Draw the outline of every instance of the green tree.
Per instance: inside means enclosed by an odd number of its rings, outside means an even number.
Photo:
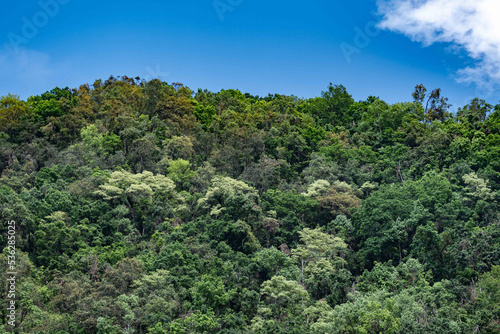
[[[265,302],[263,306],[259,308],[259,314],[265,315],[267,314],[271,316],[275,321],[280,322],[284,320],[284,317],[295,315],[300,312],[309,300],[309,296],[306,290],[298,282],[286,280],[283,276],[274,276],[273,278],[263,283],[260,292],[261,296]]]
[[[214,277],[210,275],[203,275],[199,281],[194,286],[192,290],[193,302],[194,306],[199,310],[206,311],[210,309],[215,310],[216,314],[220,314],[222,310],[226,307],[236,291],[234,290],[227,290],[221,277]]]
[[[203,197],[198,200],[198,207],[213,216],[217,217],[223,213],[227,213],[232,217],[238,218],[258,214],[259,210],[259,196],[256,190],[252,187],[241,181],[235,180],[229,177],[223,177],[217,176],[212,180],[212,184]]]
[[[9,94],[5,96],[0,97],[0,131],[4,132],[10,135],[14,135],[20,129],[30,116],[30,112],[27,105],[24,101],[20,100],[19,96]]]
[[[125,171],[114,171],[111,176],[104,185],[99,186],[100,189],[94,193],[113,203],[123,203],[129,208],[131,220],[137,223],[138,230],[143,234],[147,232],[151,232],[152,223],[157,219],[162,219],[167,215],[173,215],[184,210],[183,199],[174,191],[175,185],[171,179],[161,174],[154,175],[153,173],[146,171],[136,174]]]

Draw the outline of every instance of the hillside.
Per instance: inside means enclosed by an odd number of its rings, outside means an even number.
[[[124,76],[82,85],[78,89],[58,88],[23,101],[13,94],[0,98],[0,162],[1,276],[4,283],[13,269],[17,272],[15,328],[7,324],[9,284],[1,284],[2,332],[35,333],[408,333],[500,333],[500,105],[493,106],[478,97],[453,114],[440,89],[430,90],[419,84],[407,101],[390,105],[374,96],[356,102],[342,85],[329,85],[319,98],[305,99],[277,94],[260,97],[234,90],[194,91],[177,82],[171,85],[156,79],[149,81]],[[15,220],[15,266],[9,268],[9,224]]]

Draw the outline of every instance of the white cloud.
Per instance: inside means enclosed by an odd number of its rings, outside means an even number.
[[[458,82],[474,83],[483,90],[491,90],[500,85],[500,21],[497,16],[500,11],[500,0],[378,0],[379,13],[384,16],[379,25],[381,28],[404,34],[414,40],[422,43],[427,46],[437,42],[451,43],[455,46],[466,51],[469,57],[473,60],[474,64],[459,70],[456,78]]]

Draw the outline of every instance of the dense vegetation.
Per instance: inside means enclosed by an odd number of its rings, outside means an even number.
[[[421,84],[416,87],[412,101],[390,105],[375,97],[356,103],[342,85],[330,85],[320,98],[304,99],[279,94],[260,97],[231,90],[194,92],[181,84],[113,77],[74,89],[56,89],[23,101],[13,94],[0,98],[0,199],[1,239],[0,272],[5,283],[7,268],[7,220],[17,221],[18,333],[500,333],[500,105],[494,106],[476,98],[452,115],[439,89],[428,92]],[[1,299],[0,312],[5,322],[6,303]],[[5,298],[7,288],[2,282],[0,294]],[[6,321],[0,332],[10,329]]]

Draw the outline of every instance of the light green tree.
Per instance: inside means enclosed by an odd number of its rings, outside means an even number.
[[[300,264],[302,281],[304,282],[304,276],[306,272],[313,274],[317,270],[335,271],[335,265],[342,264],[346,261],[338,254],[347,248],[346,244],[341,238],[322,232],[320,228],[313,229],[305,228],[299,233],[302,245],[301,245],[291,251],[294,257]]]
[[[367,295],[357,294],[353,296],[354,301],[338,305],[333,309],[328,309],[328,307],[315,307],[319,309],[319,316],[317,322],[313,323],[311,327],[314,333],[335,334],[347,333],[352,334],[391,333],[398,333],[401,326],[401,320],[396,316],[397,308],[393,299],[387,297],[386,291],[378,291],[376,294]]]
[[[316,197],[321,195],[325,192],[330,188],[330,184],[328,181],[319,179],[321,180],[316,180],[316,181],[309,185],[306,192],[302,193],[302,195],[309,197]]]
[[[493,199],[494,195],[491,189],[488,185],[489,180],[485,180],[477,176],[476,172],[470,172],[472,173],[466,174],[462,177],[464,182],[467,186],[467,190],[468,190],[465,194],[467,200],[476,200],[480,199],[485,200],[489,200]]]
[[[184,203],[184,199],[175,192],[175,183],[169,178],[160,174],[155,175],[149,171],[145,171],[141,173],[135,174],[123,170],[113,172],[107,182],[99,187],[100,189],[94,193],[113,203],[124,203],[129,209],[132,220],[136,222],[139,230],[144,234],[146,229],[150,229],[153,222],[158,219],[163,219],[170,215],[175,216],[183,213],[186,209]]]
[[[309,295],[302,285],[295,281],[288,280],[282,276],[274,276],[271,280],[265,281],[262,285],[260,292],[261,298],[264,302],[259,308],[258,312],[262,318],[270,317],[280,323],[286,315],[290,316],[302,311],[309,299]]]
[[[122,330],[124,334],[131,334],[135,332],[134,326],[135,318],[134,310],[139,304],[138,296],[134,295],[128,295],[121,294],[123,295],[118,296],[116,303],[123,313],[122,320],[124,326]]]
[[[176,185],[183,189],[187,189],[190,183],[191,179],[195,176],[195,172],[190,168],[191,166],[190,162],[181,158],[169,162],[169,166],[167,169],[169,178],[174,181]]]
[[[248,215],[258,213],[260,209],[259,205],[259,196],[255,188],[252,187],[241,181],[226,177],[215,176],[212,181],[211,185],[203,197],[198,200],[198,208],[207,212],[212,216],[217,217],[224,213],[228,213],[234,217],[247,217]]]

